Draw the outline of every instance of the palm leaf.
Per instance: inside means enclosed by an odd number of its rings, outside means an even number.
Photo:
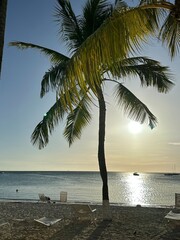
[[[165,93],[166,93],[171,89],[174,84],[171,80],[172,77],[169,71],[169,68],[165,66],[161,66],[159,62],[148,58],[143,58],[143,63],[136,66],[130,66],[137,72],[135,73],[139,76],[141,83],[142,86],[146,86],[147,87],[152,86],[156,88],[157,88],[158,92]]]
[[[67,118],[67,121],[66,126],[64,131],[64,135],[67,140],[68,140],[70,146],[74,141],[74,140],[78,138],[78,140],[81,136],[82,129],[89,123],[91,119],[91,115],[89,111],[89,100],[85,95],[74,109],[72,112],[70,112]]]
[[[180,21],[176,20],[171,14],[169,14],[164,23],[162,26],[162,27],[159,34],[159,38],[161,38],[163,43],[165,43],[166,42],[170,52],[172,58],[173,57],[179,52],[180,48]]]
[[[64,99],[62,95],[56,102],[49,110],[44,116],[42,121],[36,126],[31,136],[31,141],[33,145],[38,145],[39,149],[43,148],[48,144],[49,140],[49,135],[51,135],[56,125],[57,126],[59,122],[59,121],[63,119],[66,113],[68,113],[69,109],[65,107],[64,106]]]
[[[155,127],[157,123],[157,119],[156,118],[150,111],[145,104],[144,104],[130,91],[124,86],[123,85],[119,83],[120,84],[117,84],[115,94],[118,101],[118,104],[123,107],[125,114],[130,118],[141,123],[141,124],[148,120],[149,127],[153,128]]]
[[[39,149],[43,148],[47,145],[49,141],[49,136],[53,133],[54,129],[65,116],[65,114],[69,114],[69,117],[75,111],[77,112],[76,113],[77,119],[81,117],[82,117],[82,123],[81,127],[85,126],[85,120],[89,121],[90,120],[90,116],[88,116],[88,101],[90,100],[87,94],[86,93],[80,102],[76,95],[76,94],[72,86],[72,88],[67,91],[65,95],[62,90],[59,94],[55,104],[54,104],[44,116],[42,121],[36,126],[31,136],[31,141],[33,145],[38,145]],[[70,101],[71,103],[71,107],[76,106],[75,110],[70,109],[68,102]],[[83,92],[79,89],[79,91],[78,95],[82,96]],[[76,126],[79,120],[78,121],[76,120],[75,126],[77,130]],[[81,111],[85,111],[83,116],[83,114]],[[71,135],[72,139],[74,138],[73,134],[72,136]],[[76,133],[76,131],[74,131],[74,136]],[[71,141],[70,139],[70,143],[71,145]]]
[[[70,92],[68,92],[74,88],[74,94],[76,94],[77,99],[79,98],[78,94],[78,90],[76,88],[77,84],[76,79],[68,79],[67,76],[66,72],[69,71],[66,69],[70,66],[67,63],[70,59],[66,56],[53,50],[29,43],[21,42],[12,42],[11,41],[10,46],[15,46],[21,49],[33,48],[38,49],[47,56],[50,57],[51,62],[55,64],[48,72],[46,72],[43,78],[41,86],[41,92],[40,94],[42,98],[50,89],[54,90],[57,86],[57,92],[59,86],[60,78],[58,77],[62,76],[61,72],[64,72],[64,77],[61,79],[65,79],[67,80],[63,82],[63,90],[61,89],[60,93],[56,93],[59,95],[62,95],[64,99],[66,99],[64,102],[64,106],[70,105],[69,106],[69,108],[72,109],[72,105],[70,97]],[[83,80],[82,84],[84,92],[88,91],[87,90],[86,84]],[[72,75],[70,76],[73,76],[73,72]]]
[[[15,41],[14,42],[10,42],[9,44],[10,46],[14,46],[18,48],[23,50],[24,49],[32,48],[40,50],[40,52],[44,54],[49,57],[51,62],[56,64],[69,60],[70,59],[66,56],[60,53],[48,48],[30,43]]]
[[[40,96],[42,97],[50,90],[55,90],[59,92],[62,87],[64,84],[66,80],[66,73],[65,75],[66,67],[66,62],[61,62],[61,63],[55,66],[52,66],[44,75],[41,84],[41,91]]]
[[[76,16],[75,15],[72,9],[70,1],[65,0],[57,0],[58,5],[56,6],[56,10],[55,14],[56,20],[59,24],[60,26],[60,32],[62,35],[70,51],[72,50],[75,51],[81,44],[83,40],[82,33],[80,26],[78,17]]]
[[[83,40],[85,40],[93,33],[98,29],[107,18],[111,16],[113,10],[113,6],[106,1],[108,0],[89,0],[91,1],[86,1],[86,3],[84,7],[83,8],[83,12],[82,17],[80,20],[82,30],[83,34]]]
[[[178,2],[179,0],[173,4],[173,3],[165,1],[153,0],[141,0],[140,5],[141,8],[153,8],[162,9],[159,15],[161,15],[163,24],[160,30],[159,36],[163,43],[166,43],[169,49],[172,58],[179,52],[180,44],[180,16]],[[165,20],[164,16],[166,16]]]
[[[115,77],[118,81],[119,78],[129,77],[130,75],[139,77],[141,82],[141,85],[147,87],[151,86],[156,87],[159,92],[161,92],[165,93],[169,91],[173,85],[173,83],[171,80],[171,75],[168,67],[161,66],[159,62],[152,59],[150,59],[146,57],[134,57],[132,58],[127,58],[114,64],[113,68],[111,69],[110,67],[109,71],[113,77],[114,79]]]

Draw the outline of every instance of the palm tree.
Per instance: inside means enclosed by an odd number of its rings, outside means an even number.
[[[0,3],[0,73],[1,75],[1,70],[2,60],[3,54],[4,40],[5,28],[6,16],[7,4],[7,0],[1,0]]]
[[[137,39],[142,39],[147,33],[148,29],[152,29],[156,24],[156,20],[150,24],[146,17],[155,13],[147,10],[142,14],[143,22],[140,29],[137,26],[137,31],[133,32],[132,27],[125,15],[124,10],[127,6],[122,4],[122,28],[115,34],[120,34],[122,41],[115,45],[109,45],[103,35],[99,36],[99,41],[94,46],[94,50],[88,47],[89,42],[94,39],[94,35],[101,33],[101,28],[111,19],[113,25],[113,16],[118,12],[114,12],[113,5],[104,0],[89,0],[85,5],[81,16],[76,16],[73,11],[70,2],[65,0],[58,0],[58,4],[56,8],[56,17],[60,25],[60,30],[69,50],[73,54],[69,57],[50,49],[30,43],[18,42],[13,42],[9,45],[20,47],[21,49],[34,48],[39,50],[49,57],[52,63],[52,67],[44,74],[41,84],[41,97],[51,90],[55,91],[56,95],[56,102],[44,116],[42,120],[36,127],[31,137],[32,144],[37,144],[40,149],[46,146],[49,141],[49,137],[52,133],[55,127],[62,119],[66,118],[66,123],[64,135],[70,145],[77,139],[81,138],[82,129],[91,121],[91,106],[96,99],[99,109],[99,127],[98,150],[98,160],[100,172],[103,184],[102,193],[103,206],[105,207],[104,218],[106,219],[110,218],[108,208],[109,204],[108,181],[105,157],[105,132],[106,110],[106,104],[104,96],[104,90],[106,82],[111,82],[116,85],[115,96],[119,104],[130,118],[142,123],[147,122],[152,129],[158,123],[156,118],[147,107],[129,90],[125,86],[120,80],[130,76],[138,76],[142,87],[154,86],[160,92],[166,93],[173,84],[170,80],[167,67],[161,66],[159,62],[145,57],[138,57],[128,56],[129,49],[133,51],[133,41],[137,47]],[[96,56],[96,51],[100,47],[101,62],[97,65],[93,61]],[[115,50],[121,49],[120,55],[113,58],[112,52],[116,55]],[[141,22],[139,12],[135,15],[137,21]],[[105,47],[109,49],[109,55],[104,55]],[[129,23],[130,27],[126,28]]]

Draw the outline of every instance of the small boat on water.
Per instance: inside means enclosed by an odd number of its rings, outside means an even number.
[[[132,174],[135,176],[139,176],[139,173],[135,172]]]

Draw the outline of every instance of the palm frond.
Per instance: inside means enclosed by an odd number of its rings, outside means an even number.
[[[48,144],[49,140],[49,136],[53,133],[54,129],[59,123],[66,115],[67,114],[69,114],[67,118],[67,123],[64,134],[67,136],[70,146],[76,137],[80,136],[80,132],[85,125],[90,121],[91,117],[89,112],[89,104],[91,99],[89,98],[87,94],[83,95],[83,92],[79,90],[79,91],[78,95],[83,96],[81,100],[79,102],[74,92],[73,88],[69,89],[69,93],[68,95],[69,99],[67,99],[67,94],[63,94],[63,92],[59,93],[58,97],[59,97],[54,105],[50,108],[48,112],[44,114],[43,120],[36,126],[31,136],[31,141],[33,145],[38,145],[39,149],[43,148]],[[69,116],[75,116],[74,123],[70,126],[71,117]],[[73,106],[77,106],[72,110],[69,106],[68,101],[70,101],[72,105]],[[70,131],[72,131],[68,138],[68,131],[66,134],[66,129]]]
[[[169,47],[170,54],[172,58],[177,54],[179,53],[180,47],[180,21],[179,21],[173,17],[174,16],[170,13],[163,24],[159,34],[159,38],[161,39],[163,43],[167,43],[168,49]]]
[[[141,124],[145,122],[146,121],[148,121],[148,123],[151,128],[151,129],[155,127],[157,123],[157,119],[156,118],[147,107],[147,106],[140,101],[133,93],[124,86],[120,83],[116,85],[115,94],[116,97],[119,105],[123,107],[125,114],[127,114],[127,116],[133,120],[140,122]]]
[[[166,93],[171,89],[174,84],[172,81],[172,76],[170,72],[168,67],[164,66],[161,66],[159,62],[152,59],[147,58],[143,58],[143,63],[133,67],[135,70],[140,79],[141,83],[142,86],[146,86],[147,87],[152,86],[156,88],[157,88],[158,92],[165,93]]]
[[[142,87],[143,86],[147,87],[151,86],[156,87],[159,92],[161,92],[165,93],[169,91],[174,84],[171,80],[172,77],[170,73],[169,68],[165,66],[161,66],[159,62],[149,58],[145,57],[135,57],[131,58],[127,58],[115,64],[117,66],[112,68],[116,71],[113,71],[109,70],[113,77],[120,78],[124,77],[128,77],[129,75],[138,76],[140,79]]]
[[[85,95],[74,109],[73,109],[72,113],[71,111],[67,117],[67,121],[66,126],[64,131],[64,135],[67,140],[68,140],[69,144],[69,147],[74,141],[74,140],[78,138],[78,140],[81,136],[82,129],[89,123],[91,119],[91,115],[89,111],[89,100]]]
[[[111,16],[113,9],[113,8],[112,4],[108,3],[107,0],[88,0],[90,1],[86,1],[86,3],[84,7],[83,8],[83,13],[82,17],[80,21],[83,34],[83,40],[85,40],[99,28],[107,18]]]
[[[169,49],[170,54],[172,58],[179,52],[180,46],[180,19],[179,4],[179,0],[174,3],[172,3],[169,1],[149,0],[141,0],[140,3],[140,7],[145,8],[152,8],[161,9],[161,15],[163,18],[161,22],[163,22],[162,26],[160,30],[159,36],[163,43],[166,43]],[[167,14],[162,14],[165,13]]]
[[[57,0],[58,5],[56,6],[56,10],[55,14],[56,20],[59,24],[60,26],[60,33],[61,33],[64,40],[65,40],[66,44],[70,51],[74,51],[80,46],[83,41],[82,32],[80,28],[79,20],[78,16],[76,16],[72,9],[70,1],[66,0]]]
[[[70,59],[66,56],[54,50],[37,45],[30,43],[15,41],[14,42],[10,42],[9,45],[10,46],[14,46],[18,48],[23,50],[25,49],[32,48],[40,50],[40,52],[44,54],[49,57],[51,62],[54,64],[58,64],[65,61],[69,60]]]
[[[68,110],[69,109],[64,108],[64,106],[62,103],[62,99],[58,99],[56,102],[44,116],[42,121],[36,126],[31,136],[31,141],[33,145],[38,145],[39,149],[43,148],[48,144],[49,140],[49,135],[51,135],[55,127],[59,122],[61,120],[62,120],[65,114]]]
[[[59,89],[62,87],[66,80],[66,73],[65,75],[66,67],[66,62],[61,62],[61,63],[55,66],[52,66],[44,75],[41,84],[41,91],[40,96],[42,97],[50,90],[60,91]]]

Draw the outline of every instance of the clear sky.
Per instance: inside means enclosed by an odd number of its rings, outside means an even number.
[[[4,52],[0,86],[0,171],[11,170],[81,170],[85,171],[94,170],[98,170],[97,157],[98,113],[98,109],[94,107],[93,114],[93,118],[90,125],[83,131],[81,140],[77,141],[69,148],[68,144],[62,135],[65,122],[63,122],[56,128],[47,147],[41,150],[33,146],[30,142],[31,133],[42,118],[44,113],[51,107],[55,100],[55,95],[50,93],[42,99],[39,98],[41,80],[44,73],[50,68],[50,64],[48,60],[45,56],[34,50],[28,50],[22,51],[12,47],[8,47],[9,41],[22,41],[34,43],[66,53],[65,48],[58,35],[58,27],[53,16],[56,0],[17,0],[19,1],[9,0],[8,6]],[[139,133],[134,133],[128,129],[130,120],[125,116],[112,97],[113,87],[109,86],[106,92],[107,108],[106,137],[106,153],[107,167],[109,171],[163,172],[168,171],[173,171],[173,166],[180,172],[180,76],[180,64],[179,56],[172,61],[169,56],[167,48],[161,47],[161,43],[151,42],[150,45],[146,45],[140,55],[151,57],[159,61],[164,65],[168,65],[174,75],[175,87],[167,94],[160,94],[154,89],[144,89],[140,88],[139,79],[131,79],[126,86],[142,100],[158,118],[158,126],[152,130],[145,124]],[[85,0],[76,1],[72,0],[72,5],[78,14]]]

